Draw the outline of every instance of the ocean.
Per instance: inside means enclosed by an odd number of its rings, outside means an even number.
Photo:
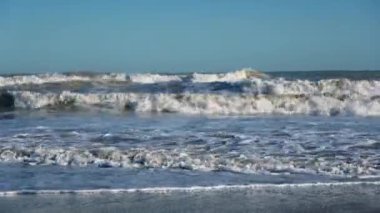
[[[7,75],[0,76],[0,212],[225,212],[380,212],[380,101],[380,71],[352,71],[260,72],[248,69],[236,71],[224,73],[138,74],[85,72]]]

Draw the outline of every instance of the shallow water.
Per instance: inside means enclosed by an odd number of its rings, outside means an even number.
[[[380,194],[380,189],[379,185],[373,184],[348,184],[344,185],[331,185],[309,186],[291,185],[281,186],[277,185],[259,186],[253,186],[249,188],[228,188],[205,190],[197,190],[189,191],[180,189],[172,190],[167,190],[163,192],[151,191],[117,192],[100,192],[48,194],[37,195],[31,194],[4,197],[0,199],[0,205],[5,212],[125,212],[335,212],[378,212],[380,205],[378,201]]]
[[[12,119],[2,120],[0,138],[1,144],[0,159],[3,164],[21,164],[27,166],[68,166],[73,168],[90,167],[94,169],[103,169],[109,167],[128,169],[167,169],[190,170],[209,172],[227,171],[248,174],[263,174],[271,176],[286,174],[304,174],[334,178],[357,178],[376,177],[380,175],[379,161],[380,163],[379,142],[380,121],[376,118],[345,117],[275,116],[234,116],[222,117],[188,116],[173,114],[142,115],[132,114],[111,114],[88,112],[44,112],[14,113]]]

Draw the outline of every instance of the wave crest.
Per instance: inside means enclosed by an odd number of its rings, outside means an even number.
[[[334,115],[342,115],[380,116],[380,80],[372,80],[326,79],[317,81],[303,80],[288,80],[281,78],[270,78],[264,74],[250,69],[243,69],[234,72],[219,74],[166,75],[156,74],[138,74],[128,76],[124,74],[51,74],[22,76],[0,77],[0,87],[8,84],[8,93],[14,94],[16,108],[36,109],[46,107],[76,106],[85,107],[96,107],[121,110],[131,110],[139,112],[177,112],[189,114],[220,114],[224,115],[281,114]],[[43,86],[19,86],[25,84],[43,84],[47,82],[61,82],[65,84]],[[70,84],[65,81],[87,81],[91,84]],[[109,83],[117,80],[120,83]],[[95,82],[102,81],[102,85]],[[20,85],[13,87],[9,85]]]
[[[263,73],[250,68],[247,68],[233,72],[216,74],[202,74],[194,73],[192,76],[192,82],[199,83],[221,82],[236,82],[255,79],[269,78],[269,76]]]
[[[145,74],[136,74],[128,75],[124,73],[94,74],[96,73],[70,73],[66,74],[56,73],[50,74],[21,75],[7,76],[9,77],[0,76],[0,87],[28,84],[39,84],[52,83],[76,81],[88,82],[95,81],[128,81],[143,84],[148,84],[178,81],[183,81],[184,78],[188,78],[188,75],[162,74],[153,74],[149,73]],[[234,82],[258,78],[269,77],[263,73],[250,69],[243,69],[237,71],[221,74],[201,74],[195,73],[190,76],[192,82]]]
[[[380,116],[380,98],[366,98],[356,99],[348,97],[287,95],[276,96],[272,95],[259,96],[243,94],[198,94],[188,93],[172,94],[160,93],[156,94],[146,93],[97,93],[85,94],[66,91],[59,93],[49,93],[45,94],[26,91],[14,93],[16,100],[16,107],[33,109],[47,107],[72,106],[110,108],[118,110],[130,110],[138,112],[176,112],[188,114],[213,114],[228,115],[232,114],[239,115],[270,114],[285,114],[331,115],[332,116],[340,114],[350,115],[373,116]]]

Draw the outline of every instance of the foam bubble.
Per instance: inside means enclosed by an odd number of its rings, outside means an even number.
[[[267,156],[263,157],[253,154],[236,156],[222,153],[217,154],[209,153],[198,153],[189,149],[181,151],[160,149],[152,150],[145,148],[121,149],[113,147],[88,148],[70,147],[48,147],[40,146],[30,147],[26,146],[18,147],[11,146],[11,147],[4,146],[0,148],[0,162],[17,163],[23,163],[31,165],[87,166],[110,167],[137,168],[168,168],[207,171],[231,171],[235,172],[265,174],[292,173],[323,174],[332,176],[355,177],[379,176],[380,172],[377,167],[376,163],[372,163],[363,160],[348,162],[346,158],[331,160],[320,157],[316,159],[312,157],[308,160],[299,160],[290,156]]]

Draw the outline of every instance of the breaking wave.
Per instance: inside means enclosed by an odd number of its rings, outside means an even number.
[[[202,74],[196,73],[192,74],[192,82],[202,83],[217,82],[236,82],[248,80],[265,78],[269,78],[269,76],[263,73],[250,69],[243,69],[234,72],[217,74]]]
[[[51,74],[29,75],[18,75],[6,77],[0,75],[0,87],[16,85],[29,84],[34,84],[55,83],[60,82],[81,81],[87,82],[90,81],[127,81],[128,79],[127,74],[117,73],[108,74],[94,75],[77,75],[73,74],[68,75],[56,73]]]
[[[182,81],[182,80],[181,76],[174,75],[170,75],[152,74],[136,74],[130,76],[131,81],[135,83],[144,83],[148,84],[157,83],[167,82],[174,81]]]
[[[228,94],[230,95],[216,94],[193,94],[189,93],[173,94],[169,94],[161,93],[157,94],[123,93],[110,93],[104,94],[100,93],[86,94],[77,93],[66,91],[59,93],[48,93],[46,94],[26,91],[24,92],[15,92],[16,102],[16,107],[30,109],[36,109],[46,107],[79,106],[85,107],[92,106],[103,108],[112,108],[118,110],[127,110],[139,112],[176,112],[188,114],[209,114],[232,115],[276,114],[282,114],[286,115],[297,114],[322,115],[334,116],[340,114],[347,115],[380,116],[380,99],[371,97],[365,98],[360,98],[325,96],[300,96],[296,95],[280,96],[262,96],[242,95]]]
[[[124,73],[111,73],[107,74],[85,73],[69,73],[67,74],[54,73],[50,74],[45,74],[4,76],[0,76],[0,87],[25,84],[37,84],[52,83],[74,81],[81,81],[85,82],[98,81],[130,81],[136,83],[143,83],[147,84],[177,81],[182,81],[190,77],[186,75],[177,75],[173,74],[169,75],[159,74],[136,74],[128,75]],[[255,78],[261,78],[268,77],[267,75],[249,68],[244,69],[233,72],[220,74],[203,74],[195,73],[190,75],[191,81],[194,82],[234,82],[247,80]]]
[[[380,116],[380,80],[325,79],[315,81],[307,80],[289,80],[282,78],[271,78],[265,74],[249,69],[244,69],[235,72],[216,74],[167,75],[155,74],[138,74],[128,76],[124,74],[110,74],[82,75],[54,74],[0,77],[0,86],[8,90],[15,98],[15,108],[36,109],[47,107],[75,106],[82,107],[92,107],[141,112],[176,112],[188,114],[244,115],[265,114],[282,114],[287,115],[298,114],[335,116],[336,115]],[[39,84],[59,82],[71,82],[73,81],[83,81],[88,82],[101,81],[104,85],[80,85],[75,88],[68,84],[64,87],[58,87],[51,89],[43,90],[38,87],[31,91],[29,84]],[[120,83],[116,85],[109,82],[116,81]]]

